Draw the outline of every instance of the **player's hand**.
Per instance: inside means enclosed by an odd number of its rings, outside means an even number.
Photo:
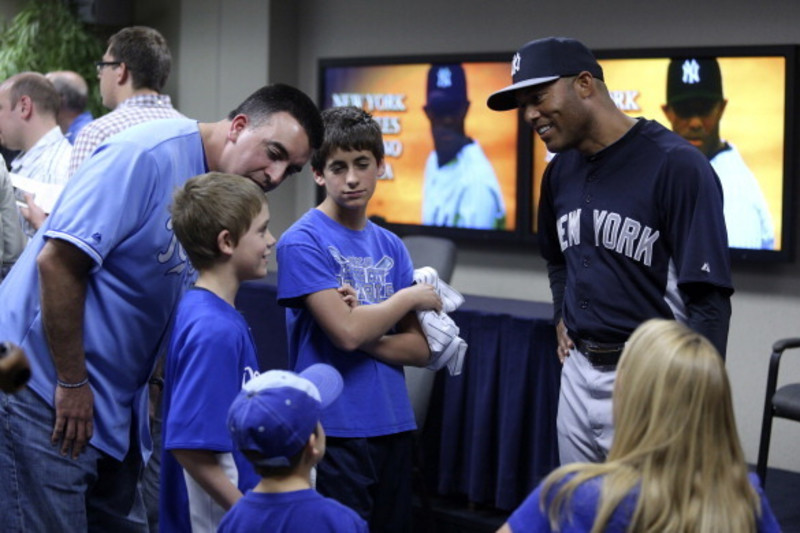
[[[35,203],[33,194],[29,193],[24,193],[24,197],[27,205],[27,207],[20,207],[20,212],[24,218],[28,221],[35,230],[39,229],[46,219],[47,215],[39,205]]]
[[[558,343],[557,354],[560,362],[563,364],[569,354],[570,349],[574,348],[574,342],[568,337],[567,329],[562,318],[558,323],[556,327],[557,339]]]
[[[350,309],[357,307],[359,303],[356,292],[354,288],[348,284],[346,284],[336,289],[339,294]]]
[[[413,298],[414,303],[413,310],[417,311],[428,310],[434,310],[440,313],[443,305],[441,299],[432,285],[425,283],[418,283],[406,288],[402,291],[408,291],[409,295]]]
[[[61,454],[65,456],[71,453],[73,459],[77,458],[83,451],[93,434],[93,394],[89,385],[76,388],[65,388],[56,386],[55,395],[55,411],[56,417],[51,442],[56,445],[60,443]]]

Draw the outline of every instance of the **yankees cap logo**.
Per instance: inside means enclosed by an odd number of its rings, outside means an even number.
[[[519,53],[520,52],[516,52],[512,59],[511,66],[511,74],[512,78],[520,69],[521,63],[521,57]]]
[[[683,62],[682,69],[682,82],[686,84],[695,84],[700,82],[700,66],[695,59],[689,59]]]

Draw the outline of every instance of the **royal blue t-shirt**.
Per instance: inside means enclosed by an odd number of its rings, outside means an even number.
[[[353,510],[332,499],[324,497],[312,489],[298,491],[279,493],[258,493],[251,491],[233,506],[223,519],[218,530],[221,533],[257,532],[290,533],[305,531],[317,533],[368,533],[367,523]]]
[[[565,516],[560,522],[560,533],[583,533],[591,531],[597,513],[603,478],[599,477],[587,481],[578,486],[565,510],[567,516],[571,516],[571,520]],[[547,514],[547,506],[543,512],[540,507],[542,485],[540,484],[512,514],[509,518],[508,523],[513,533],[548,533],[552,531]],[[612,514],[603,532],[610,533],[625,533],[635,510],[638,496],[638,489],[626,496]],[[755,474],[750,474],[748,478],[760,497],[762,513],[757,522],[757,532],[762,533],[780,533],[781,530]],[[555,493],[550,492],[549,496]]]
[[[259,373],[256,348],[247,323],[238,311],[218,296],[204,289],[194,288],[185,294],[178,307],[165,366],[165,383],[163,399],[163,445],[161,469],[159,529],[164,532],[191,531],[187,492],[183,470],[170,451],[174,449],[197,449],[232,454],[238,475],[238,487],[243,493],[255,486],[260,479],[251,464],[235,446],[226,424],[228,409],[244,384]]]
[[[338,224],[318,209],[312,209],[283,234],[277,246],[278,274],[278,303],[287,307],[286,316],[289,346],[289,366],[297,371],[319,362],[331,364],[341,373],[344,383],[343,392],[333,404],[323,411],[321,422],[327,434],[336,437],[369,437],[387,435],[415,429],[416,425],[406,387],[402,366],[384,363],[360,351],[346,352],[336,348],[316,322],[308,309],[303,306],[302,299],[306,295],[348,284],[355,288],[360,305],[379,303],[413,282],[413,267],[407,249],[396,235],[368,221],[364,230],[353,230]]]

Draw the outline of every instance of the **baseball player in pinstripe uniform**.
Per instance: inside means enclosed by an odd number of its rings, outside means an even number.
[[[488,106],[496,110],[523,109],[525,119],[555,155],[544,174],[538,215],[540,250],[547,263],[553,296],[558,340],[558,356],[563,364],[557,422],[560,462],[603,461],[613,438],[611,394],[616,375],[616,364],[627,338],[642,321],[656,317],[675,319],[706,335],[723,355],[726,349],[732,288],[728,247],[719,180],[705,157],[685,140],[652,120],[629,117],[616,108],[603,81],[603,71],[589,50],[579,41],[562,38],[547,38],[528,42],[512,58],[512,85],[489,96]]]

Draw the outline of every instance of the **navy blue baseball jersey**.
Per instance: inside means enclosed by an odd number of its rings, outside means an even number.
[[[563,306],[563,319],[571,335],[600,342],[617,343],[625,342],[634,329],[644,320],[657,317],[686,321],[686,310],[680,286],[693,283],[706,283],[732,291],[729,255],[720,182],[706,158],[690,144],[656,122],[641,119],[620,140],[590,157],[572,149],[557,155],[548,167],[543,181],[539,212],[539,239],[542,256],[552,265],[567,267]]]

